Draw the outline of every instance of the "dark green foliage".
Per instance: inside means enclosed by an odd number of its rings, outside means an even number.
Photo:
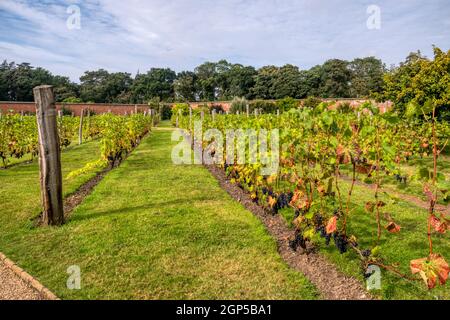
[[[295,99],[288,97],[277,101],[276,104],[277,109],[281,110],[280,111],[280,112],[289,111],[289,110],[298,108],[300,105],[299,101]]]
[[[167,120],[171,119],[172,115],[172,108],[170,104],[161,103],[159,107],[159,112],[161,116],[161,120]]]
[[[310,96],[312,97],[309,97],[303,101],[303,107],[308,108],[314,109],[315,108],[322,102],[322,100],[318,98],[314,97]]]
[[[250,110],[250,112],[254,112],[255,109],[262,110],[264,114],[265,113],[275,113],[277,109],[277,106],[275,102],[267,100],[255,100],[251,102],[250,102],[249,106]]]

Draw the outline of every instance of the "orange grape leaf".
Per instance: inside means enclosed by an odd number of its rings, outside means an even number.
[[[382,201],[378,201],[377,203],[377,207],[380,208],[386,206],[386,203]]]
[[[428,184],[425,184],[423,189],[424,193],[427,197],[429,202],[436,202],[436,199]]]
[[[341,156],[343,155],[345,150],[343,146],[341,144],[337,146],[336,152],[337,156]]]
[[[410,261],[410,268],[412,273],[415,274],[419,273],[422,278],[427,285],[430,290],[435,287],[438,279],[441,285],[443,285],[446,283],[450,270],[450,268],[445,260],[441,255],[437,254],[433,254],[428,258],[418,259]]]
[[[277,201],[276,198],[275,198],[271,196],[269,196],[268,201],[270,207],[273,208],[275,205]]]
[[[372,202],[367,202],[365,205],[365,209],[368,213],[372,213],[374,212],[375,204]]]
[[[321,185],[317,187],[318,192],[323,195],[324,193],[325,195],[325,191],[326,191],[324,186],[322,185]]]
[[[334,216],[328,221],[326,228],[327,235],[328,234],[330,234],[336,231],[337,227],[337,218],[338,217]]]
[[[436,232],[443,234],[445,234],[449,227],[446,222],[443,222],[438,218],[434,215],[433,215],[429,218],[431,226],[435,229]]]
[[[390,222],[386,227],[387,231],[391,233],[396,233],[400,232],[401,228],[400,226],[393,222]]]

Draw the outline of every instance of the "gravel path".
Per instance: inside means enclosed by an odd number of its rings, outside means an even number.
[[[0,259],[0,300],[43,300],[42,296],[31,287],[18,277],[15,273],[5,266],[3,262]]]

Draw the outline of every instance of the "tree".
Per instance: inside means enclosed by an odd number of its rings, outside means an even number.
[[[98,103],[109,103],[126,102],[130,102],[130,97],[128,94],[132,84],[132,79],[130,74],[121,72],[115,73],[110,73],[102,68],[96,71],[87,71],[80,79],[81,83],[80,90],[80,96],[83,101],[90,101]],[[129,97],[125,99],[124,97]]]
[[[383,83],[383,75],[385,72],[385,67],[381,60],[377,59],[374,57],[368,57],[364,58],[358,58],[353,60],[349,65],[351,72],[351,84],[350,93],[351,97],[362,98],[360,97],[368,98],[371,94],[375,93],[379,93],[382,91]]]
[[[69,78],[67,77],[58,76],[54,76],[52,82],[52,83],[54,87],[55,98],[56,102],[61,102],[71,97],[78,97],[79,95],[79,86],[75,83],[71,82]]]
[[[272,98],[277,99],[282,99],[287,97],[296,98],[300,98],[301,77],[300,72],[298,67],[288,64],[277,70],[273,79],[271,90],[271,94]]]
[[[224,93],[223,99],[229,100],[234,97],[245,97],[249,100],[252,96],[251,90],[255,83],[255,77],[257,73],[254,67],[248,66],[244,66],[240,64],[233,64],[229,70],[227,71],[225,75],[227,83],[227,87]]]
[[[212,101],[216,100],[217,89],[217,85],[216,80],[217,82],[216,71],[216,63],[210,62],[206,62],[195,68],[195,73],[197,77],[198,81],[198,88],[199,100]]]
[[[161,101],[166,101],[174,98],[174,87],[173,85],[176,78],[176,73],[172,70],[168,68],[152,68],[145,74],[141,74],[137,75],[131,88],[133,100],[134,103],[145,103],[158,96]]]
[[[321,85],[319,91],[320,96],[324,98],[343,98],[350,97],[350,90],[351,72],[348,67],[348,62],[343,60],[336,59],[332,59],[325,62],[322,67]]]
[[[255,83],[251,91],[252,95],[257,99],[273,99],[273,84],[277,75],[278,71],[278,67],[274,66],[264,66],[257,71],[257,75],[255,77]]]
[[[176,100],[185,101],[196,101],[198,96],[197,89],[197,77],[194,72],[186,71],[178,73],[177,78],[174,82],[174,91]]]
[[[12,100],[11,97],[11,83],[12,79],[11,74],[14,64],[15,63],[8,63],[5,59],[2,64],[0,66],[0,101],[7,101]]]

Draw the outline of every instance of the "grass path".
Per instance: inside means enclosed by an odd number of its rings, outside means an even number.
[[[272,299],[312,299],[318,297],[315,288],[300,274],[289,269],[277,253],[276,244],[258,220],[224,192],[205,168],[197,166],[173,166],[171,160],[171,132],[165,128],[151,133],[120,167],[110,172],[96,188],[72,214],[67,224],[60,228],[32,228],[28,221],[39,210],[36,202],[37,186],[34,182],[37,176],[35,165],[18,166],[12,171],[1,173],[2,195],[11,200],[0,204],[0,250],[25,269],[61,298],[78,299]],[[77,265],[81,268],[82,290],[71,291],[66,288],[67,268],[72,265]],[[21,198],[20,205],[13,199],[17,193]],[[73,181],[68,189],[74,189],[77,182]],[[22,186],[13,181],[18,177]],[[74,163],[73,159],[68,158],[66,163]],[[71,152],[83,150],[82,146]]]

